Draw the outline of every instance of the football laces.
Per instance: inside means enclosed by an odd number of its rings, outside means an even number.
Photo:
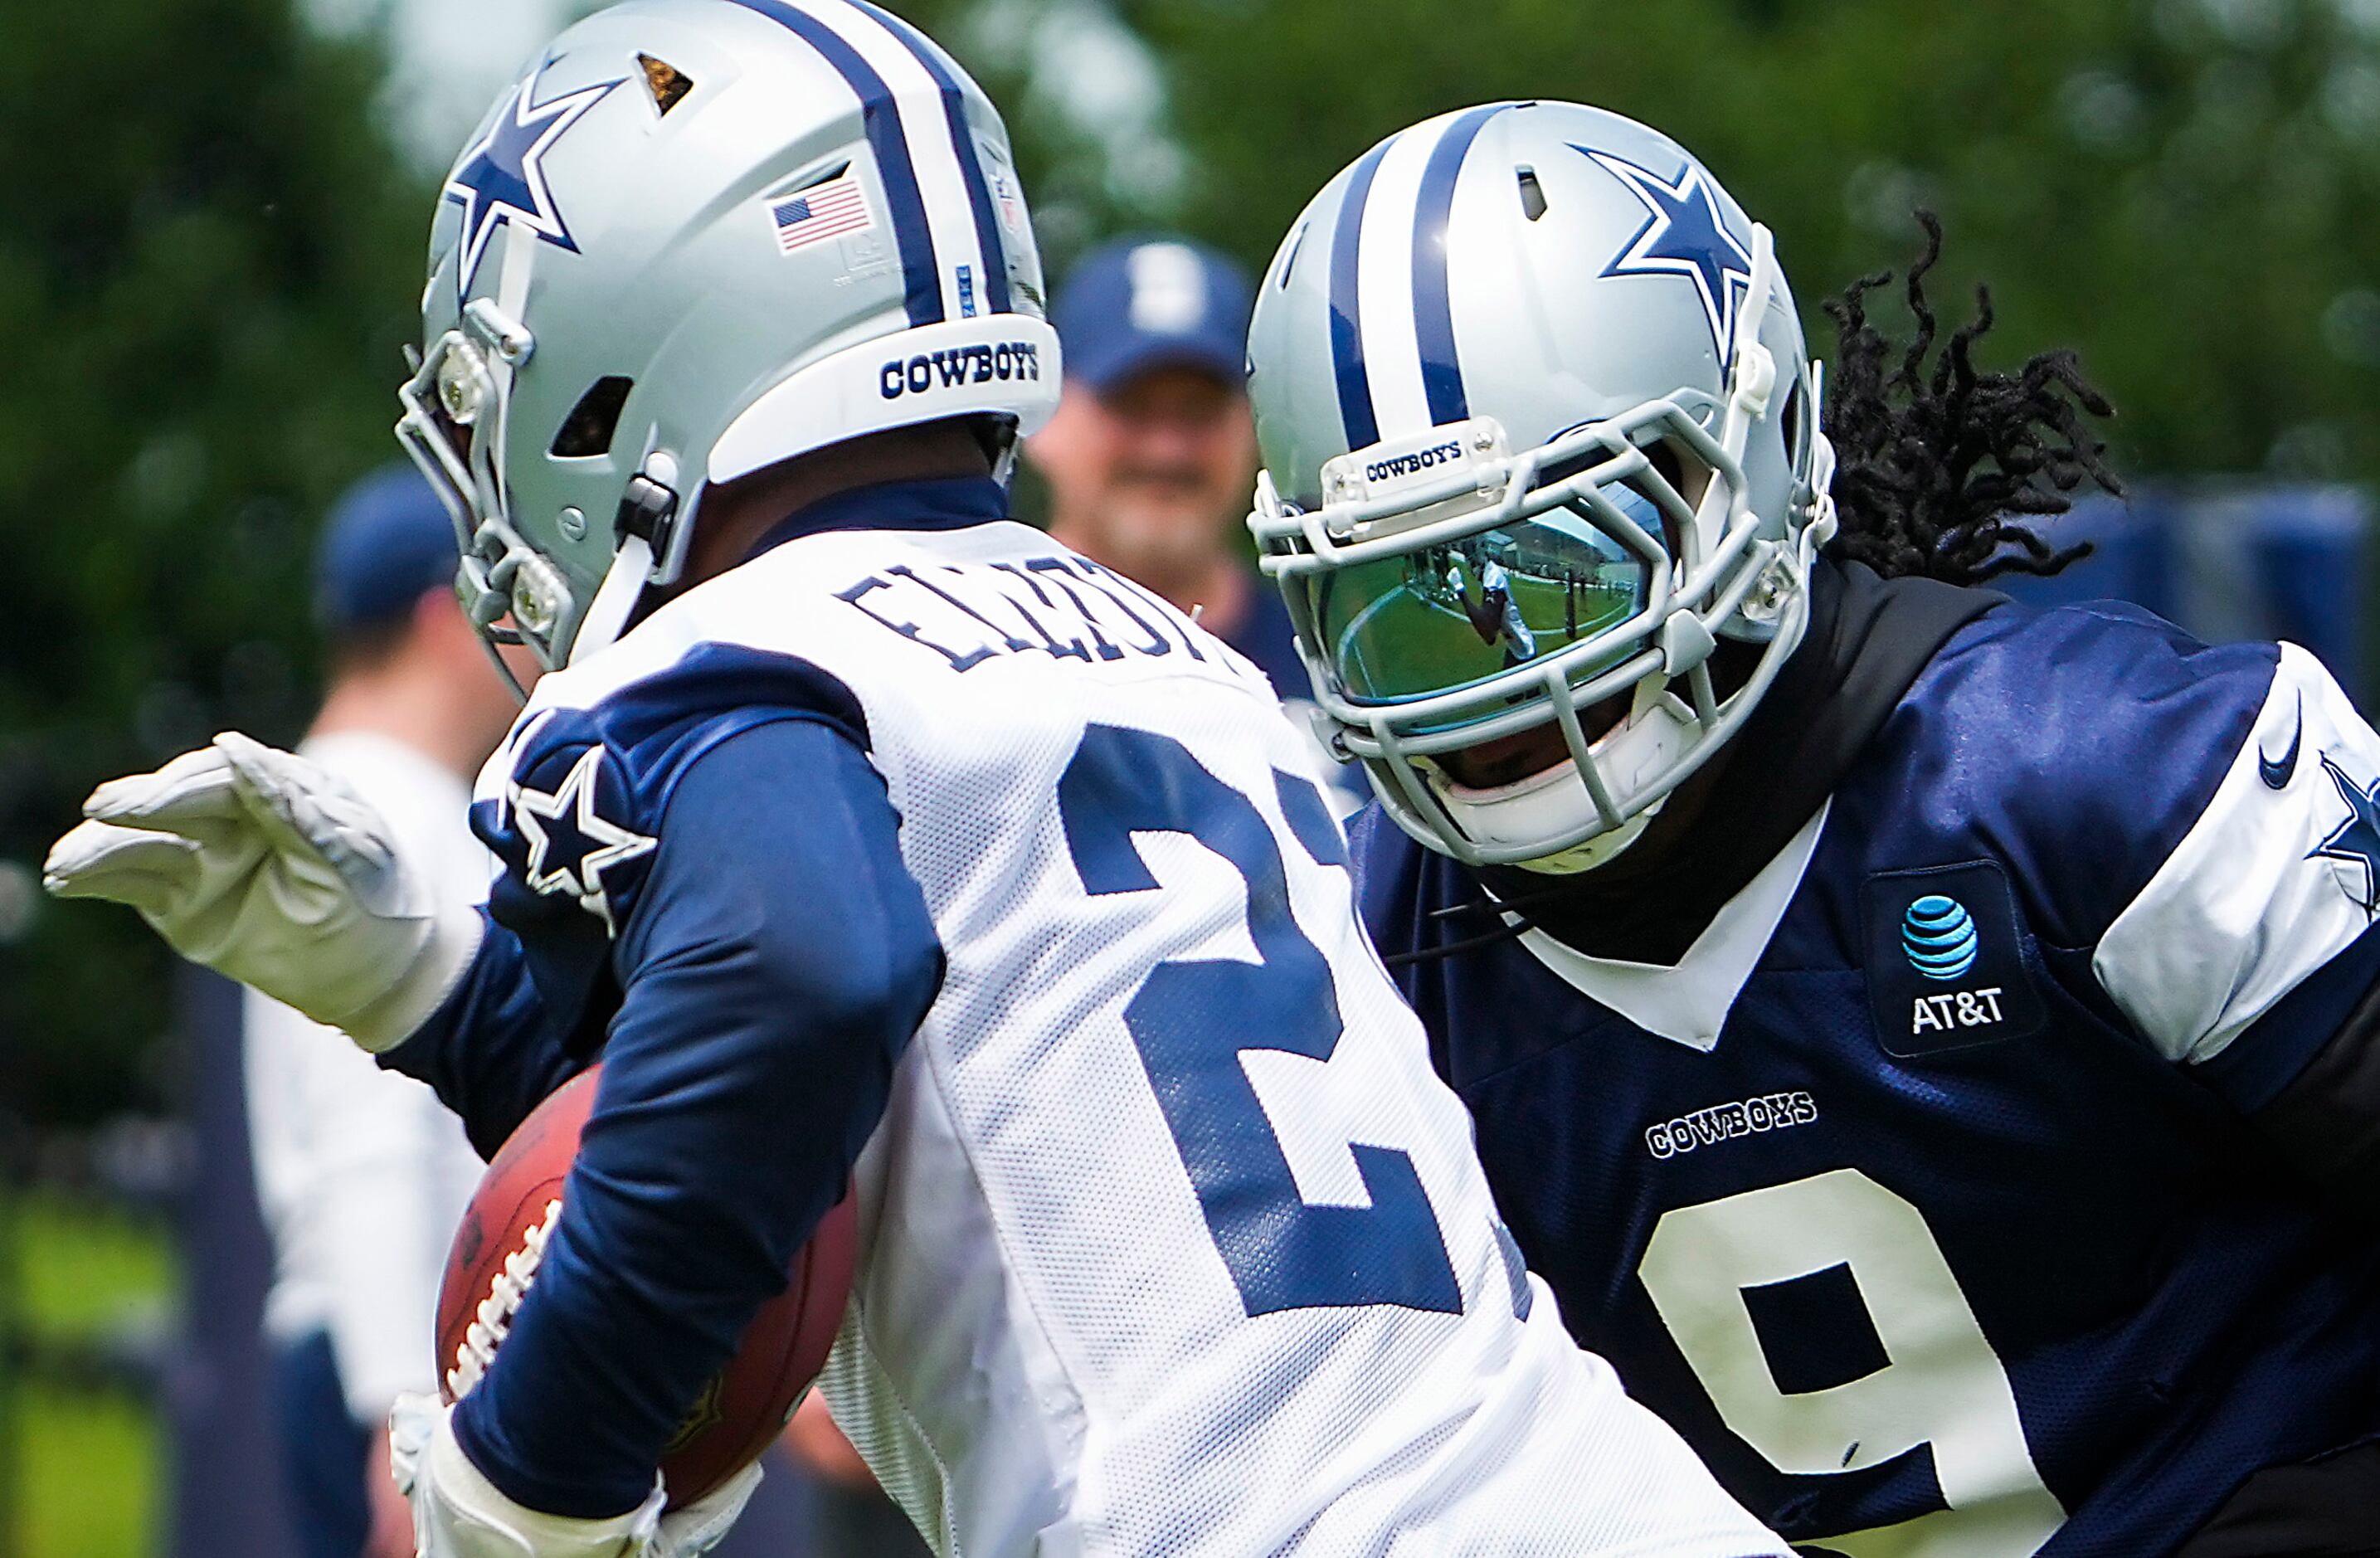
[[[540,1222],[525,1229],[521,1247],[509,1254],[492,1280],[488,1296],[480,1302],[457,1350],[455,1365],[446,1377],[447,1394],[451,1401],[459,1401],[486,1375],[535,1276],[563,1206],[559,1199],[549,1200]]]

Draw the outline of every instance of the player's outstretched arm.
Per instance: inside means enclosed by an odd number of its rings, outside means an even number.
[[[390,1067],[428,1081],[466,1124],[482,1154],[491,1154],[536,1104],[586,1063],[565,1053],[548,1029],[516,938],[441,889],[433,872],[406,858],[399,837],[378,812],[334,776],[308,760],[229,732],[156,772],[103,785],[85,804],[86,821],[52,848],[44,882],[55,895],[119,901],[135,908],[179,953],[347,1035]]]
[[[845,1191],[854,1162],[885,1111],[896,1065],[940,987],[942,955],[922,895],[901,861],[898,817],[867,757],[841,733],[808,720],[749,728],[705,752],[674,783],[663,816],[638,825],[657,838],[649,876],[623,918],[612,964],[623,994],[604,1052],[600,1092],[564,1198],[567,1208],[492,1368],[455,1410],[456,1444],[493,1486],[523,1506],[573,1518],[614,1518],[645,1498],[664,1445],[762,1305],[783,1289],[793,1256]]]
[[[154,773],[103,784],[85,803],[85,822],[54,846],[43,872],[46,888],[61,897],[103,898],[135,907],[176,952],[352,1036],[365,1050],[379,1053],[404,1040],[439,1006],[470,967],[483,932],[480,915],[444,900],[430,873],[405,860],[384,819],[336,778],[305,759],[228,732]]]

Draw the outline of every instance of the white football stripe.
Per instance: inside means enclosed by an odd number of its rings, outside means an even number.
[[[974,304],[978,314],[988,312],[985,265],[957,144],[950,127],[939,84],[905,41],[846,0],[806,0],[804,8],[841,35],[887,83],[893,92],[938,259],[946,320],[956,321],[964,316],[957,272],[967,266],[975,279]]]
[[[1366,364],[1381,439],[1388,442],[1420,434],[1432,426],[1415,317],[1414,256],[1420,187],[1429,158],[1455,115],[1447,115],[1407,130],[1390,148],[1378,169],[1363,220],[1357,276]]]

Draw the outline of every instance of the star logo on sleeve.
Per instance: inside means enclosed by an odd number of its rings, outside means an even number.
[[[1753,264],[1751,251],[1727,228],[1708,177],[1699,166],[1689,164],[1674,184],[1626,160],[1582,146],[1573,147],[1620,180],[1646,209],[1650,217],[1623,251],[1601,273],[1604,278],[1652,275],[1680,275],[1694,282],[1702,303],[1718,359],[1725,363],[1740,305],[1750,290]]]
[[[443,189],[444,197],[463,205],[463,229],[458,287],[468,294],[497,225],[508,223],[573,253],[579,251],[547,180],[542,160],[560,139],[620,82],[602,83],[563,94],[541,103],[534,102],[539,78],[534,72],[500,108],[485,135],[468,148]]]
[[[2348,817],[2306,858],[2323,858],[2341,861],[2361,870],[2362,892],[2349,894],[2365,911],[2368,919],[2380,912],[2380,782],[2368,788],[2357,785],[2327,753],[2321,756],[2321,762],[2348,808]]]
[[[528,852],[523,874],[530,890],[541,895],[569,895],[602,922],[608,932],[617,933],[605,873],[653,852],[658,841],[605,819],[600,809],[605,749],[599,745],[588,749],[572,766],[555,792],[545,793],[515,780],[508,789],[512,810]]]

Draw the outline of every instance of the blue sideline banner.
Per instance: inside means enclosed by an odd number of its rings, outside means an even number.
[[[2321,658],[2363,708],[2374,708],[2369,616],[2374,507],[2370,493],[2352,485],[2240,482],[2145,484],[2127,502],[2095,498],[2045,529],[2048,538],[2061,547],[2088,540],[2098,551],[2055,579],[2006,577],[1993,585],[2027,602],[2052,606],[2093,599],[2119,599],[2143,606],[2212,642],[2276,638],[2300,644]]]

